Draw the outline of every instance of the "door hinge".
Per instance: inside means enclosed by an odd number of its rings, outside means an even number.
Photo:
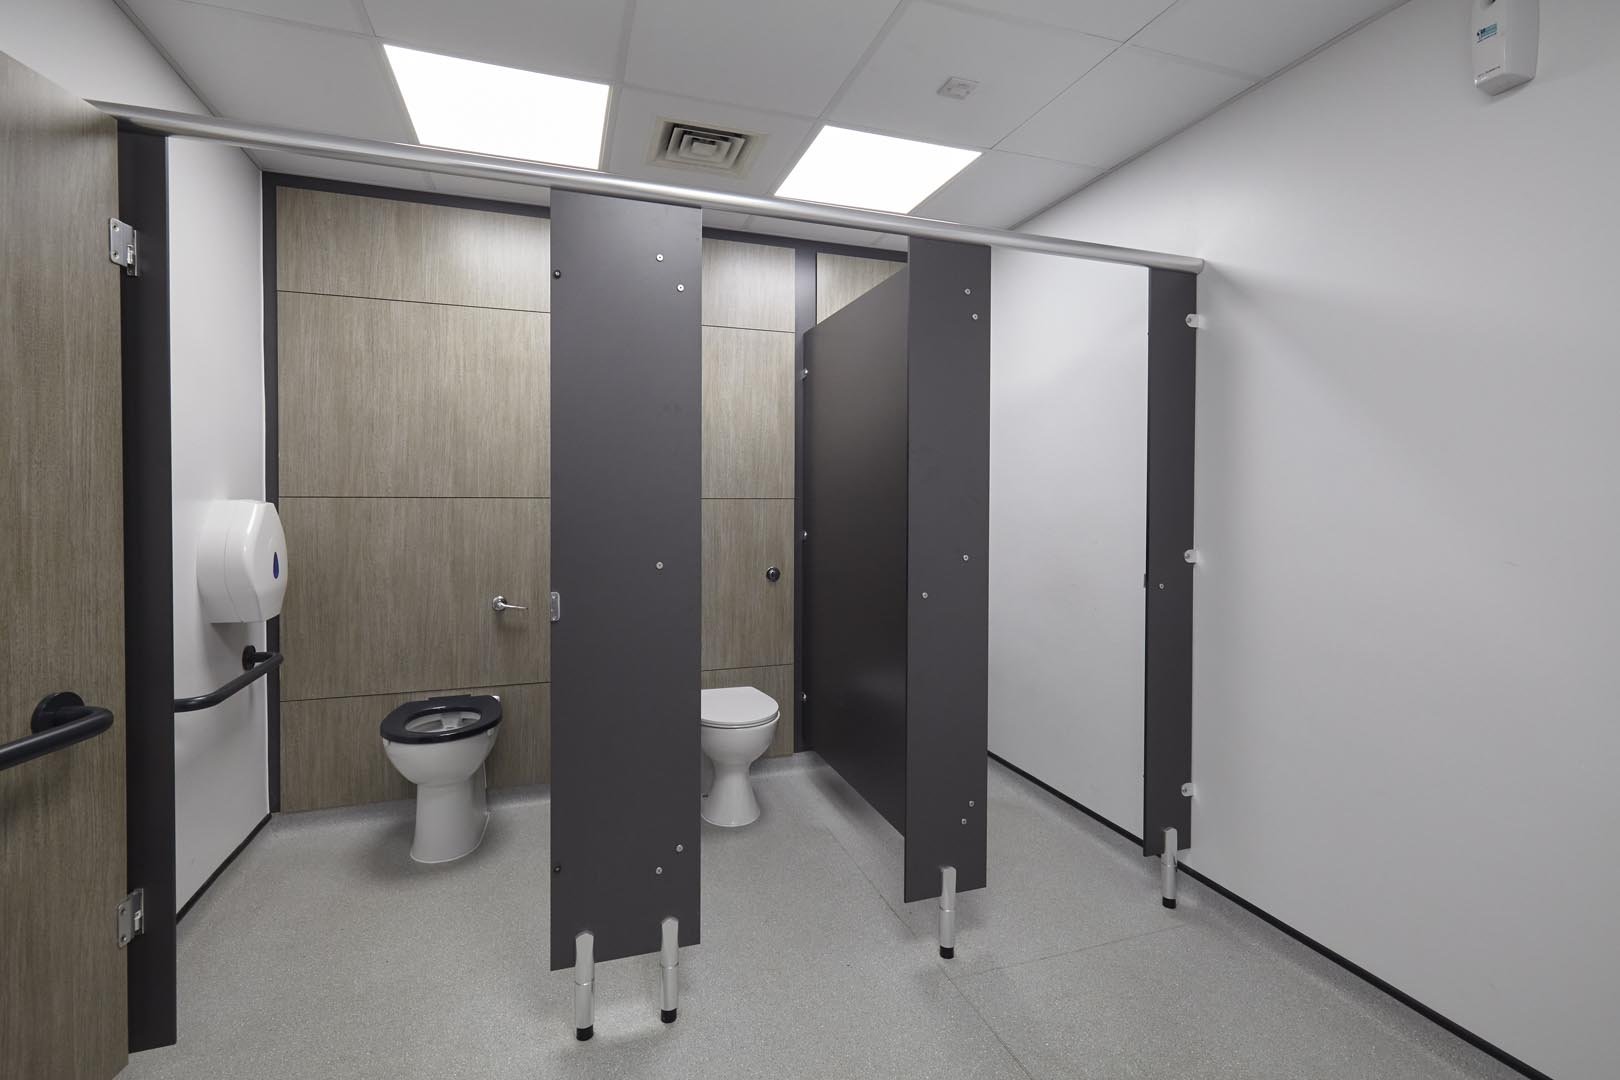
[[[130,276],[138,276],[137,257],[137,233],[133,227],[115,217],[109,219],[109,253],[110,261],[125,268],[125,275]]]
[[[137,888],[117,904],[117,944],[119,948],[124,948],[137,936],[145,933],[144,888]]]
[[[561,617],[560,604],[560,594],[553,590],[549,595],[549,620],[554,623],[559,622]]]

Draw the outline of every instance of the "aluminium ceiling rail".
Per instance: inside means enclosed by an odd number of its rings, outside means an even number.
[[[580,192],[698,205],[709,209],[830,226],[973,244],[1199,274],[1206,264],[1200,258],[936,220],[916,216],[681,186],[615,176],[609,173],[455,150],[314,132],[124,104],[91,101],[97,109],[144,131],[220,142],[245,149],[276,150],[356,162]]]

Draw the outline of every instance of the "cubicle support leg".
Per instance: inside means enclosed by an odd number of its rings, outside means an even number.
[[[577,1040],[586,1041],[592,1037],[594,1025],[594,935],[587,930],[576,935],[575,941],[574,990],[574,1004]]]
[[[677,1018],[678,1000],[678,920],[674,917],[666,917],[661,924],[662,935],[660,961],[662,980],[662,997],[660,1018],[664,1024],[674,1023]]]
[[[942,868],[942,885],[939,901],[939,953],[942,959],[953,959],[956,937],[956,882],[957,876],[955,867],[947,866]]]
[[[1160,856],[1161,866],[1161,885],[1162,903],[1165,908],[1172,909],[1177,908],[1178,844],[1177,830],[1171,826],[1163,829],[1164,837],[1164,845]]]

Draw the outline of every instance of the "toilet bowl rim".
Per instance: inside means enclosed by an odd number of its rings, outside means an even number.
[[[407,745],[432,745],[453,742],[496,731],[502,719],[501,699],[492,695],[450,695],[410,701],[391,710],[380,724],[379,732],[385,742]],[[434,732],[412,732],[405,727],[411,720],[437,712],[469,711],[479,713],[479,719],[460,728]]]

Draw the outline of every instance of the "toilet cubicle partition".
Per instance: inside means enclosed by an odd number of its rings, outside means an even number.
[[[990,261],[987,247],[914,238],[906,269],[816,326],[806,334],[805,682],[815,717],[816,750],[905,837],[904,900],[921,900],[941,894],[943,868],[953,867],[958,892],[986,884]]]
[[[551,968],[573,966],[576,934],[591,932],[597,962],[660,950],[662,920],[678,918],[680,946],[699,942],[699,716],[701,524],[701,213],[700,209],[555,190],[552,199],[552,648]]]

